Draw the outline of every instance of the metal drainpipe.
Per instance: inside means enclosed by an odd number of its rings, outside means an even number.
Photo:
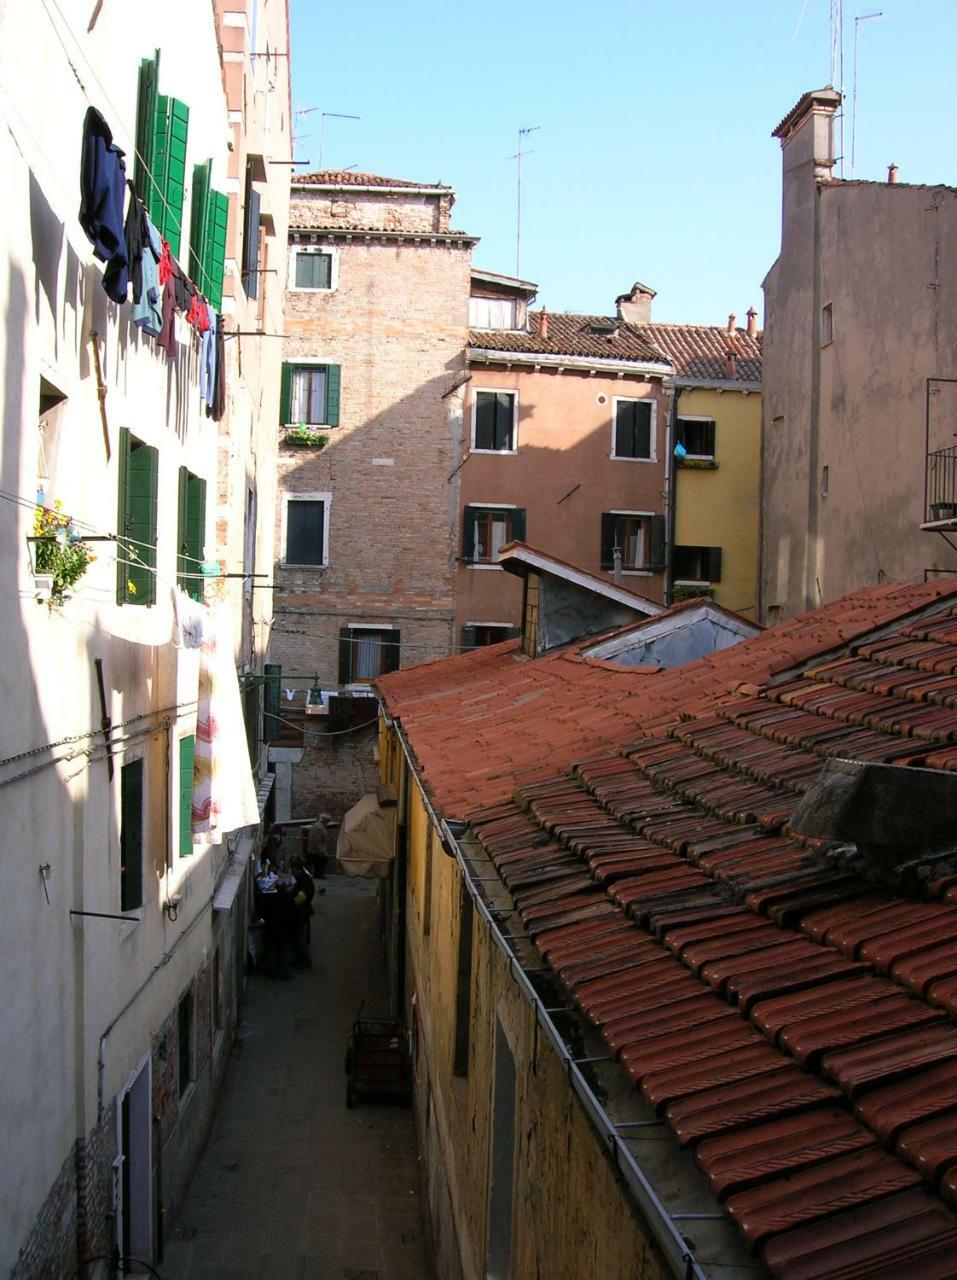
[[[613,1122],[572,1057],[540,998],[509,947],[472,879],[472,872],[465,855],[447,821],[440,817],[420,786],[420,794],[431,819],[439,832],[446,852],[450,849],[458,864],[468,891],[495,944],[508,960],[510,976],[535,1010],[536,1023],[545,1033],[562,1062],[571,1087],[633,1196],[657,1244],[662,1250],[678,1280],[709,1280],[675,1221],[665,1208],[631,1152],[616,1130]],[[385,715],[386,722],[395,732],[402,747],[408,772],[414,773],[411,748],[397,719]]]
[[[674,456],[674,449],[677,437],[677,424],[678,402],[682,388],[675,382],[672,386],[671,418],[667,434],[666,463],[667,507],[665,565],[665,605],[672,604],[674,585],[674,550],[676,541],[677,487],[678,464]]]

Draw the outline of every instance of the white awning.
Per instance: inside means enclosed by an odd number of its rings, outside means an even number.
[[[396,808],[394,804],[381,808],[375,792],[364,796],[348,811],[343,819],[337,843],[337,858],[346,875],[382,879],[388,876],[395,850],[395,836]]]

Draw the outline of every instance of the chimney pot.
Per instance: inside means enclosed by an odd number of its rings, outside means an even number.
[[[546,308],[543,307],[540,314],[539,323],[539,336],[544,340],[548,338],[548,322],[549,316]]]
[[[727,329],[727,333],[732,336],[735,333],[736,325],[736,313],[730,313],[728,318]]]
[[[898,176],[899,172],[898,167],[895,163],[891,163],[888,168],[887,182],[891,184],[896,184],[898,181]]]
[[[725,376],[728,380],[736,378],[736,358],[734,353],[730,350],[726,352],[725,363]]]
[[[757,316],[756,308],[750,307],[747,313],[747,333],[750,338],[756,338],[758,333]]]

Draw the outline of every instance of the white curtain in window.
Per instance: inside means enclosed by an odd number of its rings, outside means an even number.
[[[371,679],[379,675],[382,669],[381,656],[382,638],[375,633],[364,637],[360,631],[353,641],[354,647],[354,656],[353,667],[354,679],[359,680]]]
[[[646,555],[645,551],[646,539],[646,526],[644,521],[631,521],[626,527],[625,543],[623,554],[623,563],[626,568],[637,569],[643,569],[646,565]]]
[[[301,369],[294,373],[291,402],[291,418],[294,423],[322,424],[325,420],[326,396],[326,371],[324,367]]]
[[[516,303],[514,299],[499,299],[472,297],[469,302],[469,318],[471,327],[486,330],[510,330],[516,328]]]

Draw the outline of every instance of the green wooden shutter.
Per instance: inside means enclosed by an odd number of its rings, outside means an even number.
[[[162,231],[166,220],[166,193],[171,141],[170,134],[170,101],[167,95],[157,94],[153,134],[152,157],[147,195],[145,201],[147,210],[154,224]]]
[[[602,570],[614,570],[614,555],[613,551],[615,543],[616,527],[616,516],[611,513],[603,513],[601,517],[601,557],[600,562]]]
[[[225,254],[228,220],[228,199],[225,194],[210,188],[207,207],[205,237],[204,270],[206,283],[202,287],[211,305],[218,311],[222,306]]]
[[[190,587],[189,581],[185,576],[188,571],[187,554],[188,550],[187,527],[188,479],[189,474],[187,468],[180,466],[178,473],[178,508],[177,531],[177,583],[183,590],[188,592]]]
[[[475,525],[477,508],[467,505],[464,510],[462,556],[465,561],[475,561]]]
[[[156,562],[158,463],[158,450],[141,442],[123,428],[120,437],[118,523],[118,603],[150,605],[156,602],[155,568]]]
[[[666,521],[664,515],[655,515],[650,518],[650,533],[649,568],[654,571],[663,570],[665,563],[666,527]]]
[[[204,555],[206,507],[206,480],[188,473],[187,483],[186,516],[187,572],[190,576],[188,580],[187,592],[197,601],[203,601],[203,580],[199,576]]]
[[[280,736],[281,725],[277,717],[280,709],[281,689],[281,665],[266,663],[264,667],[263,705],[264,711],[263,734],[265,742],[272,741]]]
[[[136,760],[122,766],[121,772],[120,873],[120,883],[121,911],[126,912],[141,906],[143,901],[143,760]]]
[[[195,735],[189,735],[179,739],[179,855],[183,857],[191,855],[193,849],[192,842],[192,821],[191,817],[195,752]]]
[[[117,605],[127,602],[128,573],[127,556],[123,539],[129,521],[128,498],[128,472],[130,441],[130,431],[122,426],[119,430],[118,463],[117,544],[117,576],[116,599]]]
[[[284,426],[291,422],[291,409],[292,381],[294,366],[285,361],[282,365],[281,378],[280,411],[280,425]]]
[[[707,549],[707,559],[706,563],[707,571],[707,580],[712,583],[718,583],[721,581],[722,565],[722,548],[718,547],[711,547]]]
[[[383,674],[398,670],[400,663],[400,630],[393,630],[388,633],[384,643],[384,653]]]
[[[341,369],[339,365],[327,365],[326,370],[326,425],[338,427],[340,418],[341,380]]]
[[[158,49],[152,59],[143,59],[140,64],[138,88],[134,169],[134,185],[139,195],[146,200],[148,209],[151,184],[150,176],[152,169],[160,53]]]
[[[261,198],[253,185],[252,168],[247,161],[242,254],[243,270],[243,287],[248,299],[258,298],[259,282],[259,249],[261,210]]]
[[[190,277],[198,286],[201,292],[206,292],[208,287],[204,280],[205,264],[205,235],[209,198],[211,167],[211,160],[201,164],[194,165],[192,182],[190,224],[190,239],[188,263],[188,272]]]
[[[339,668],[338,677],[340,685],[346,685],[352,681],[352,632],[348,626],[340,628],[339,636]]]
[[[186,163],[189,111],[186,104],[174,98],[168,98],[167,134],[168,140],[167,165],[165,179],[165,201],[162,220],[159,225],[163,238],[169,242],[171,252],[174,257],[179,257],[182,241],[183,211],[185,196]]]
[[[179,854],[182,858],[192,853],[192,811],[193,778],[195,755],[195,735],[187,735],[179,740]]]
[[[518,508],[510,511],[509,532],[510,540],[515,541],[525,541],[526,533],[526,513],[525,509]]]

